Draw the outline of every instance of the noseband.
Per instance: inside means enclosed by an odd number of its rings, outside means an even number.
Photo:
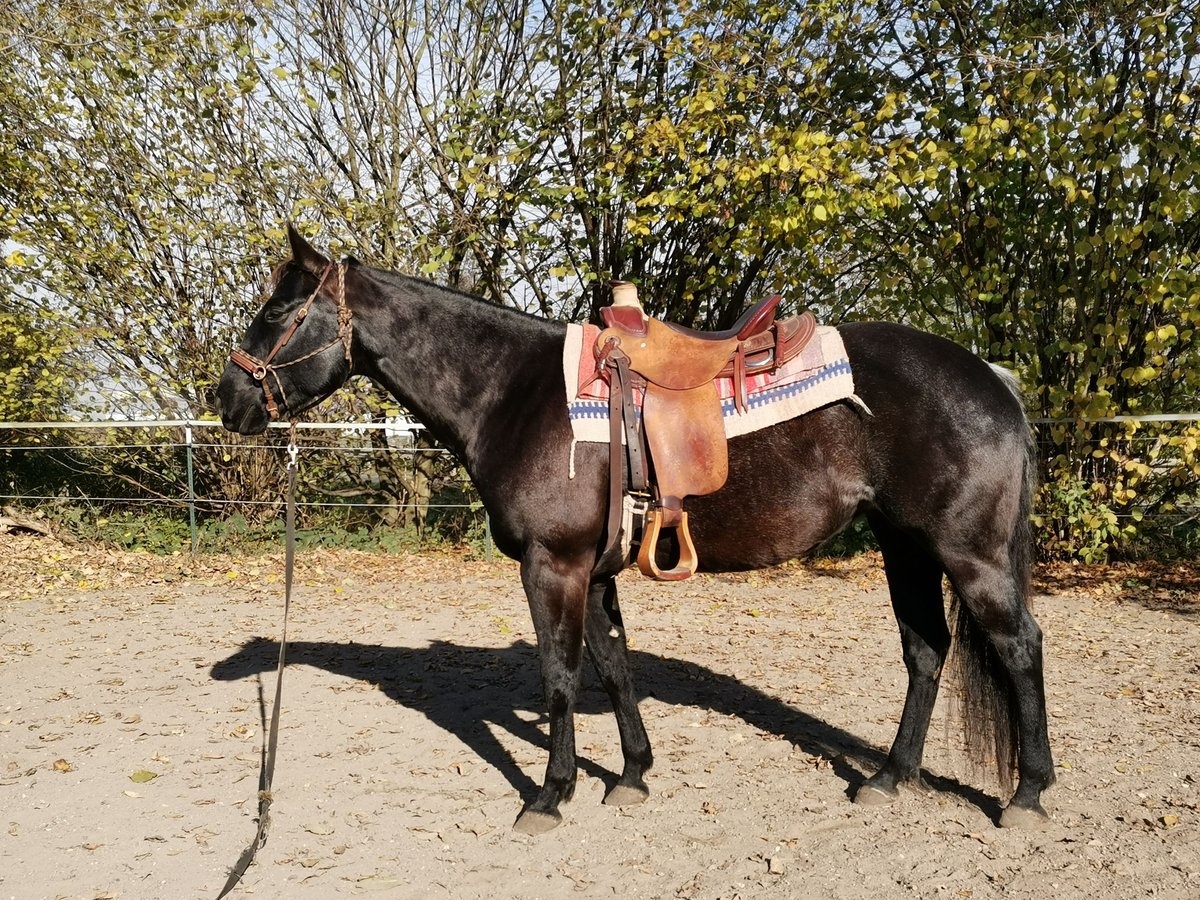
[[[343,345],[346,362],[351,362],[351,344],[353,327],[351,311],[345,301],[345,265],[331,263],[326,266],[315,288],[295,315],[291,323],[266,356],[260,360],[239,347],[233,350],[229,358],[232,363],[250,374],[262,387],[269,416],[272,421],[279,420],[279,410],[268,380],[268,375],[273,377],[278,391],[286,406],[287,398],[277,370],[308,360],[339,344]],[[330,273],[336,271],[337,276],[337,289],[334,297],[338,312],[338,332],[334,339],[320,348],[297,358],[280,363],[272,363],[276,356],[288,343],[305,320],[313,303],[324,285]]]

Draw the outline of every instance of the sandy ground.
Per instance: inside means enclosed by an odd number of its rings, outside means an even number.
[[[513,564],[323,552],[304,555],[292,620],[271,834],[234,897],[562,898],[949,897],[1061,898],[1200,897],[1200,678],[1196,582],[1114,570],[1076,582],[1069,574],[1041,581],[1035,611],[1046,635],[1048,699],[1059,783],[1046,796],[1053,824],[1034,833],[998,830],[996,784],[963,760],[949,689],[939,702],[925,759],[931,789],[883,809],[854,807],[847,798],[887,752],[901,709],[905,675],[883,581],[867,559],[663,586],[623,577],[623,604],[656,762],[647,803],[617,810],[599,802],[621,764],[615,724],[605,697],[590,676],[578,716],[579,785],[561,828],[535,839],[512,832],[511,823],[542,777],[547,743],[532,629]],[[264,695],[271,696],[282,605],[279,559],[160,560],[0,535],[0,898],[215,898],[226,872],[253,835]]]

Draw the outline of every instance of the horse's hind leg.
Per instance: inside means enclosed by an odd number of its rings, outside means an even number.
[[[940,563],[927,551],[876,513],[870,517],[870,524],[880,543],[894,612],[898,623],[908,678],[907,694],[898,731],[885,764],[859,788],[855,796],[857,803],[874,804],[890,802],[898,796],[898,784],[918,780],[925,741],[938,691],[939,681],[950,643],[950,636],[945,617],[942,587],[944,573]]]
[[[945,564],[960,605],[956,636],[957,669],[965,695],[965,713],[976,720],[967,724],[967,741],[981,749],[986,738],[980,726],[990,720],[1001,782],[1010,783],[1014,754],[1017,762],[1018,786],[1000,818],[1000,826],[1036,825],[1048,818],[1040,802],[1041,793],[1054,782],[1053,764],[1048,735],[1042,655],[1042,634],[1025,601],[1025,585],[1015,578],[1008,560],[994,562],[970,556],[956,558],[948,554]]]
[[[653,763],[651,748],[638,706],[629,663],[625,631],[618,604],[615,578],[608,578],[589,586],[585,641],[595,668],[613,705],[617,721],[624,760],[623,771],[618,782],[606,796],[604,802],[611,805],[628,805],[642,802],[650,793],[643,776]]]

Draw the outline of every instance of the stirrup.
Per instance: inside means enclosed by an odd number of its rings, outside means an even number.
[[[696,573],[698,563],[695,549],[688,526],[687,512],[680,512],[680,520],[677,526],[666,526],[675,528],[679,546],[679,555],[676,563],[671,569],[661,570],[656,563],[656,552],[663,525],[663,510],[659,508],[652,508],[647,511],[638,558],[638,566],[643,575],[661,581],[677,581],[684,580]]]

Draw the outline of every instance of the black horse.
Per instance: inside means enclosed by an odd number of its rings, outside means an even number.
[[[855,323],[840,328],[866,412],[845,402],[730,441],[728,483],[713,495],[688,499],[691,529],[702,567],[718,571],[764,567],[799,557],[864,514],[881,548],[910,681],[898,731],[885,765],[859,788],[857,802],[889,802],[904,782],[918,782],[924,745],[942,669],[953,642],[968,749],[977,758],[994,756],[1002,787],[1011,790],[1014,767],[1020,778],[999,824],[1037,824],[1047,818],[1039,798],[1054,779],[1044,697],[1041,631],[1029,612],[1032,467],[1028,427],[1014,382],[969,352],[943,339],[896,324]],[[495,544],[519,563],[539,646],[550,725],[550,753],[544,784],[514,826],[532,834],[560,823],[559,804],[571,798],[577,778],[573,720],[585,644],[615,709],[624,759],[623,772],[604,802],[627,805],[645,799],[652,752],[636,701],[614,578],[626,561],[605,556],[609,450],[602,444],[576,445],[574,478],[567,476],[572,444],[561,361],[565,327],[426,282],[347,261],[334,266],[290,228],[292,260],[276,271],[272,294],[255,317],[222,377],[218,394],[224,426],[245,435],[264,431],[272,413],[292,417],[333,393],[352,374],[362,374],[383,385],[465,464],[491,517]],[[949,617],[943,595],[944,578],[953,590]]]

